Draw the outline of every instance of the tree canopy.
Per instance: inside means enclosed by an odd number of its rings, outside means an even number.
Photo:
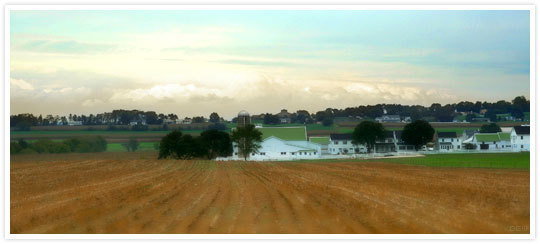
[[[353,134],[353,144],[366,144],[369,153],[371,152],[375,145],[376,141],[380,140],[384,140],[385,134],[385,130],[382,124],[377,122],[369,121],[363,121],[355,127]]]
[[[417,150],[423,145],[433,140],[433,136],[435,131],[431,125],[427,121],[421,120],[417,120],[413,122],[406,125],[403,130],[402,135],[402,139],[406,144],[414,145],[416,150]]]
[[[232,155],[233,150],[232,146],[231,139],[228,133],[214,129],[203,131],[200,135],[202,146],[208,159],[213,159],[219,156],[226,157]]]
[[[262,132],[256,129],[254,125],[249,124],[244,127],[236,128],[232,133],[232,141],[237,143],[239,152],[244,158],[246,161],[249,154],[258,152],[258,149],[261,147],[259,143],[262,141]]]
[[[500,132],[502,131],[500,127],[495,123],[489,123],[491,124],[483,125],[482,125],[480,129],[480,133],[495,133]]]

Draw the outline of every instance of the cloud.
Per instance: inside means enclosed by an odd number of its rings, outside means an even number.
[[[31,40],[33,41],[28,41],[14,47],[18,50],[34,52],[59,53],[79,54],[82,53],[100,53],[112,51],[117,47],[115,45],[80,42],[72,40]]]
[[[10,84],[12,87],[16,87],[23,90],[33,90],[35,89],[34,86],[27,82],[21,79],[18,79],[10,78]]]
[[[102,105],[105,103],[102,100],[98,99],[87,99],[82,102],[82,106],[87,107],[92,107]]]

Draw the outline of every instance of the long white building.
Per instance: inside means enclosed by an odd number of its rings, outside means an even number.
[[[256,153],[251,153],[247,159],[257,161],[274,160],[284,160],[307,159],[316,159],[320,158],[322,153],[321,144],[311,142],[307,140],[307,133],[305,127],[261,127],[263,128],[255,128],[262,132],[262,142],[260,143],[260,147]],[[239,154],[237,145],[233,142],[233,158],[240,160],[244,160]]]

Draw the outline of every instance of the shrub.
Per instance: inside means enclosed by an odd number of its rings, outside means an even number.
[[[23,149],[18,142],[11,142],[10,145],[10,153],[11,155],[15,154],[20,153]]]
[[[122,144],[127,150],[129,153],[130,151],[132,152],[136,151],[139,147],[140,144],[139,143],[136,139],[137,138],[131,137],[127,144]]]

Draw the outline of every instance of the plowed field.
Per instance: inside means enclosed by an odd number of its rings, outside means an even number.
[[[143,159],[146,157],[93,158],[91,154],[82,158],[57,156],[19,160],[12,158],[10,177],[10,221],[11,233],[529,233],[529,171],[513,169],[442,168],[404,165],[381,162],[275,163],[187,161]]]

